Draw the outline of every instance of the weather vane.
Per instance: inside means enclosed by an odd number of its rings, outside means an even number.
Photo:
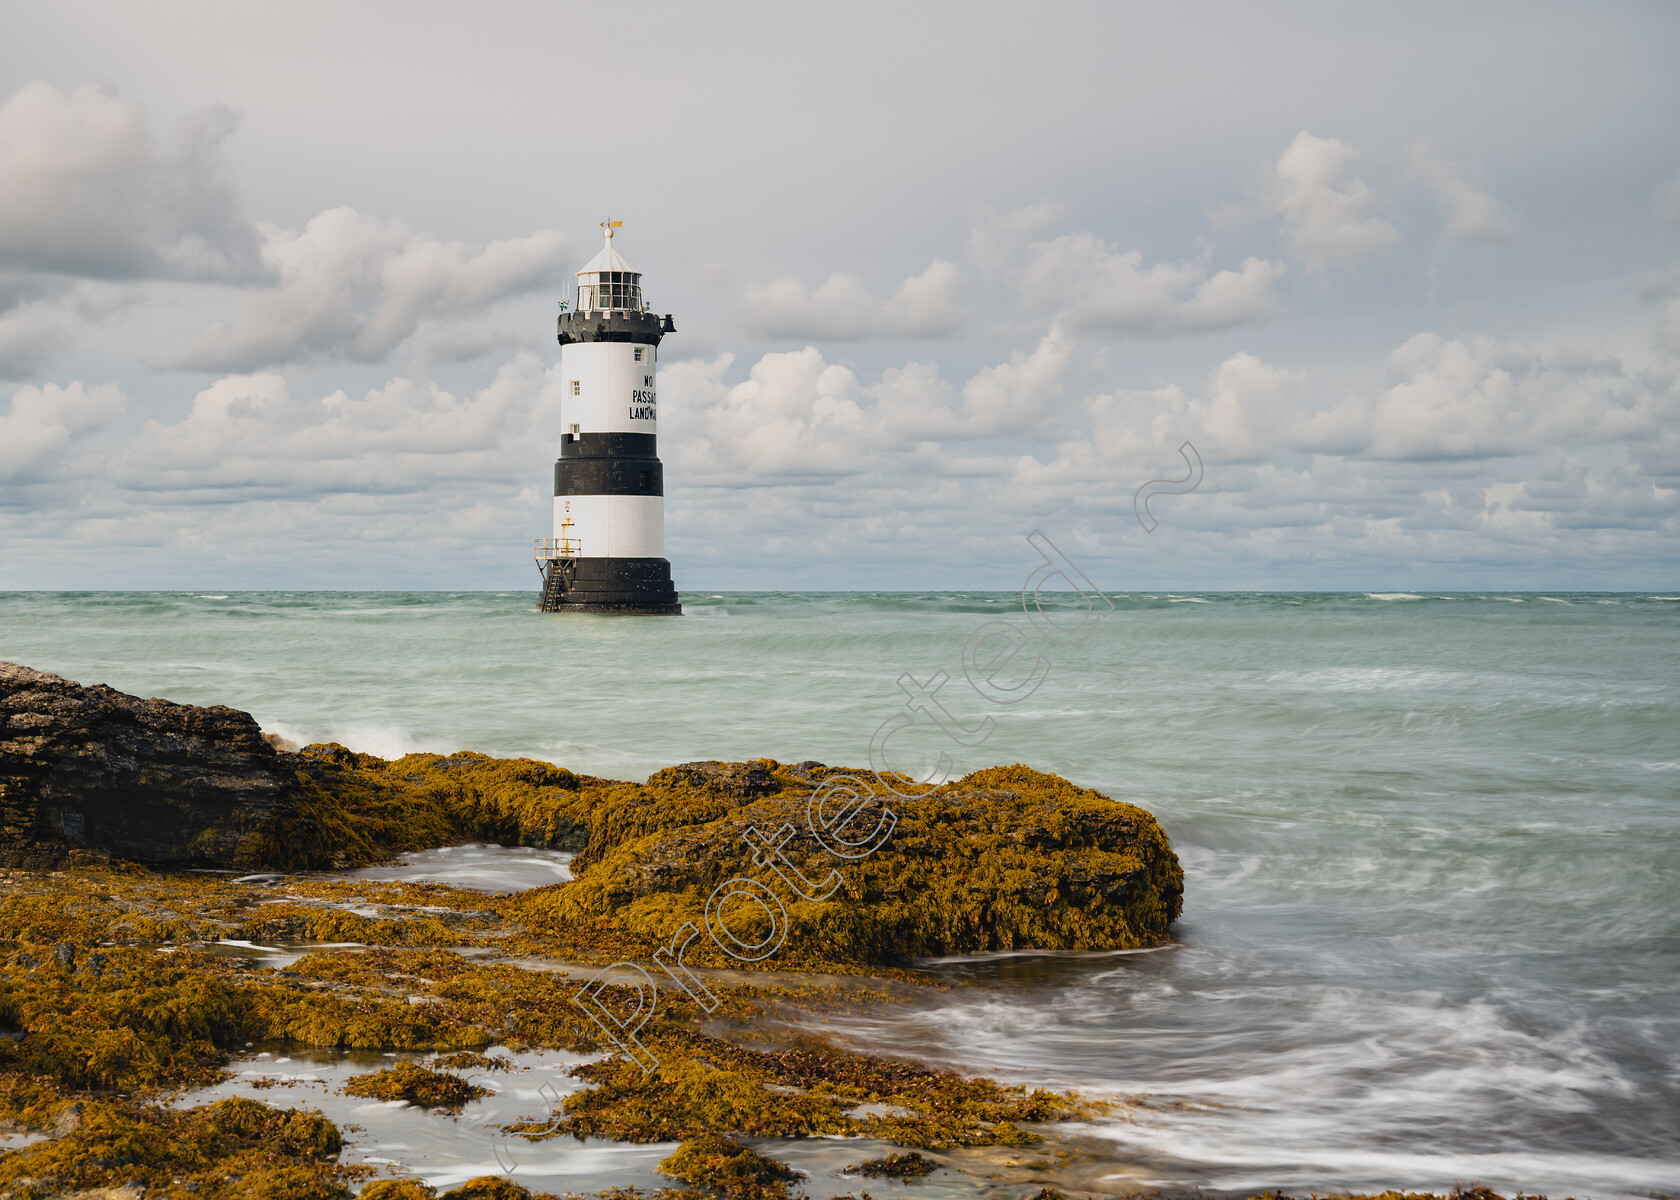
[[[599,223],[605,232],[604,236],[610,240],[613,236],[612,229],[621,228],[624,222],[620,221],[612,221],[609,216],[608,220]]]

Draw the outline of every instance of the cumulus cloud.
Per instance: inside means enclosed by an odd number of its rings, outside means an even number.
[[[276,286],[242,294],[235,322],[210,326],[167,365],[206,370],[250,371],[258,367],[332,357],[372,363],[381,360],[429,318],[472,315],[502,299],[555,283],[569,255],[570,240],[555,232],[542,231],[523,238],[492,242],[480,249],[415,233],[398,220],[378,220],[345,207],[317,214],[301,232],[264,225],[263,262],[278,280]]]
[[[882,456],[924,454],[932,444],[1024,435],[1050,436],[1060,419],[1075,342],[1054,329],[1029,352],[1016,351],[1008,361],[978,369],[960,387],[943,378],[934,364],[914,363],[884,371],[878,379],[865,383],[852,368],[828,361],[817,347],[762,356],[739,384],[724,382],[734,356],[725,354],[709,362],[679,362],[661,370],[669,417],[661,445],[675,464],[672,475],[702,486],[745,487],[846,478],[878,467]]]
[[[1476,183],[1457,165],[1435,154],[1425,142],[1417,142],[1410,149],[1411,173],[1430,188],[1446,219],[1441,238],[1443,244],[1466,241],[1509,243],[1519,240],[1521,229],[1515,216],[1506,206]]]
[[[39,80],[25,86],[0,106],[0,267],[104,280],[151,279],[246,281],[260,272],[259,236],[244,216],[221,155],[221,146],[238,122],[227,108],[208,108],[181,120],[170,139],[161,145],[151,132],[142,109],[107,87],[84,87],[68,95]]]
[[[192,501],[311,496],[335,493],[390,494],[418,492],[443,481],[500,480],[508,473],[509,458],[552,451],[551,438],[533,437],[533,431],[558,430],[559,383],[527,352],[503,366],[492,382],[469,397],[458,397],[430,382],[400,376],[357,399],[340,390],[314,400],[294,397],[286,380],[276,373],[221,377],[194,397],[189,413],[177,423],[148,422],[133,442],[115,478],[124,489],[165,494]]]
[[[1360,152],[1345,142],[1300,131],[1278,159],[1272,169],[1271,199],[1282,218],[1292,250],[1311,272],[1346,267],[1389,253],[1400,244],[1399,231],[1388,221],[1375,213],[1376,197],[1371,188],[1352,171]]]
[[[1048,200],[1002,213],[980,202],[972,205],[965,249],[968,259],[984,272],[998,274],[1014,266],[1026,246],[1046,232],[1062,217],[1065,207],[1060,201]]]
[[[725,571],[794,554],[803,571],[837,563],[903,566],[904,555],[928,555],[927,571],[999,554],[999,532],[1051,521],[1098,562],[1144,550],[1130,508],[1138,483],[1181,473],[1180,442],[1193,442],[1207,466],[1204,486],[1172,504],[1174,546],[1202,545],[1216,575],[1238,563],[1358,561],[1369,555],[1524,562],[1604,536],[1680,537],[1680,375],[1626,370],[1617,360],[1484,338],[1416,334],[1393,351],[1386,380],[1353,395],[1329,395],[1313,373],[1242,351],[1228,354],[1196,383],[1169,382],[1093,395],[1079,386],[1094,349],[1055,327],[1031,349],[959,375],[919,362],[867,374],[811,348],[767,354],[741,369],[731,356],[666,363],[662,372],[670,556]],[[418,543],[504,564],[548,522],[547,475],[561,416],[556,374],[527,353],[509,362],[485,388],[459,396],[423,379],[399,377],[364,393],[307,394],[275,372],[228,375],[201,389],[182,419],[150,422],[95,474],[112,535],[193,555],[236,555],[256,535],[327,548],[348,570],[362,552],[399,563],[396,547]],[[120,391],[24,389],[0,433],[6,470],[19,479],[51,478],[79,447],[91,463],[99,426],[122,412]],[[100,522],[78,514],[80,536],[99,537]]]
[[[1370,453],[1373,457],[1413,461],[1482,458],[1534,453],[1548,446],[1626,440],[1651,429],[1656,415],[1650,405],[1639,405],[1635,389],[1615,360],[1565,356],[1546,357],[1523,347],[1503,344],[1487,337],[1444,339],[1433,333],[1419,333],[1395,350],[1389,362],[1396,381],[1382,392],[1372,407]]]
[[[726,354],[708,363],[677,364],[664,372],[665,389],[672,402],[664,407],[675,416],[673,435],[662,439],[662,448],[689,485],[719,487],[757,487],[775,483],[825,481],[857,474],[865,465],[878,435],[864,411],[872,405],[855,373],[845,366],[829,363],[815,347],[766,355],[751,367],[745,380],[729,386],[723,378],[734,357]]]
[[[963,280],[959,267],[941,258],[930,264],[922,273],[904,280],[884,302],[870,295],[858,277],[838,272],[813,290],[791,277],[749,287],[739,303],[739,317],[746,328],[759,337],[843,341],[870,338],[937,338],[953,334],[961,319],[959,301]]]
[[[1210,273],[1207,264],[1191,262],[1145,264],[1140,251],[1119,251],[1093,234],[1068,235],[1033,245],[1020,285],[1023,304],[1031,311],[1056,314],[1072,328],[1135,336],[1158,336],[1229,328],[1266,322],[1281,311],[1274,287],[1286,270],[1280,263],[1249,257],[1237,268]]]
[[[91,387],[77,380],[68,385],[22,386],[13,392],[8,410],[0,419],[0,483],[17,484],[40,482],[65,476],[67,454],[74,445],[110,425],[125,413],[126,395],[115,382]]]
[[[962,407],[947,426],[950,435],[972,438],[1029,432],[1043,427],[1054,405],[1065,393],[1067,372],[1075,350],[1074,342],[1055,326],[1031,352],[1015,351],[1009,362],[979,369],[962,387]]]
[[[235,320],[203,329],[182,352],[160,359],[163,366],[238,372],[320,359],[381,360],[426,322],[469,318],[507,297],[554,283],[566,265],[570,242],[551,230],[477,247],[440,240],[342,207],[320,213],[301,231],[247,221],[221,151],[237,120],[224,107],[207,108],[182,120],[168,139],[154,137],[141,108],[106,87],[86,87],[68,95],[36,81],[0,105],[0,377],[22,377],[41,370],[88,319],[97,319],[84,294],[99,281],[182,281],[239,287]],[[468,342],[494,340],[446,329],[437,340],[442,354],[458,358]],[[926,289],[909,288],[904,301],[914,317],[928,299]]]

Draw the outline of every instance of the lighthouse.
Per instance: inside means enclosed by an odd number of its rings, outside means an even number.
[[[614,232],[623,222],[603,221],[605,245],[578,273],[575,302],[561,304],[557,331],[560,353],[562,433],[554,474],[554,537],[536,541],[534,553],[543,576],[542,611],[678,615],[682,611],[663,549],[663,469],[657,453],[657,358],[662,336],[675,332],[672,316],[648,312],[640,276],[613,246]]]

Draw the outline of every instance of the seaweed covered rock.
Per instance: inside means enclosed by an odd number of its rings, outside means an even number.
[[[800,1178],[799,1174],[778,1161],[765,1157],[750,1147],[726,1137],[710,1135],[683,1142],[675,1152],[658,1165],[659,1173],[740,1200],[781,1200],[788,1196],[789,1185]]]
[[[296,775],[249,715],[227,707],[198,707],[130,696],[105,686],[84,687],[58,676],[11,663],[0,663],[0,866],[52,867],[80,852],[146,861],[230,863],[251,855],[253,838],[288,808],[296,792]]]
[[[122,1098],[89,1100],[79,1104],[76,1124],[52,1137],[0,1157],[0,1196],[19,1198],[122,1196],[197,1194],[240,1200],[350,1200],[349,1174],[337,1161],[343,1143],[337,1127],[317,1113],[273,1108],[239,1097],[192,1109],[140,1105]]]
[[[386,1069],[353,1077],[342,1089],[349,1095],[390,1101],[403,1100],[420,1106],[459,1110],[462,1106],[485,1095],[486,1090],[455,1074],[427,1069],[416,1063],[408,1062]]]
[[[514,907],[539,942],[569,954],[648,957],[687,924],[711,934],[691,946],[689,961],[715,965],[772,958],[779,964],[881,964],[923,956],[1023,949],[1105,950],[1162,942],[1181,908],[1182,872],[1161,828],[1147,812],[1024,766],[992,767],[913,799],[889,791],[870,775],[806,762],[690,762],[658,771],[644,784],[588,777],[533,759],[498,759],[475,753],[413,754],[390,761],[328,743],[289,753],[269,745],[248,713],[144,700],[4,663],[0,668],[0,865],[53,866],[82,849],[153,863],[195,862],[292,871],[365,865],[404,851],[477,841],[572,850],[575,880],[523,896]],[[245,935],[396,941],[355,915],[276,904]],[[422,940],[447,941],[448,930],[415,928]]]
[[[745,771],[674,769],[655,775],[639,794],[604,797],[598,816],[610,827],[574,861],[575,881],[527,893],[518,904],[529,926],[559,930],[597,929],[645,940],[647,954],[687,924],[713,934],[693,941],[689,961],[721,965],[774,953],[780,963],[886,963],[924,956],[1024,949],[1098,950],[1141,947],[1163,941],[1182,908],[1182,871],[1162,829],[1148,812],[1022,765],[981,770],[927,795],[906,799],[855,773],[791,769],[764,759],[744,789]],[[862,855],[853,843],[818,838],[833,822],[836,809],[858,814],[857,823],[886,833]]]
[[[336,744],[319,744],[282,757],[294,771],[298,796],[272,819],[250,845],[253,860],[270,869],[292,870],[365,865],[401,852],[475,841],[575,850],[586,847],[590,836],[590,803],[579,791],[586,785],[630,786],[579,777],[555,765],[531,759],[497,759],[478,753],[412,754],[393,760],[357,753]]]

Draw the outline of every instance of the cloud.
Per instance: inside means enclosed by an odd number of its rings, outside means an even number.
[[[400,376],[356,399],[339,390],[313,401],[294,397],[285,379],[273,372],[223,377],[195,395],[189,413],[177,423],[148,422],[133,442],[115,476],[121,487],[186,503],[349,494],[403,494],[423,491],[441,482],[503,480],[511,459],[549,453],[559,425],[559,383],[527,352],[505,364],[490,383],[470,397],[458,397],[430,382]]]
[[[1360,152],[1346,143],[1300,131],[1273,166],[1271,193],[1276,212],[1282,216],[1292,251],[1314,273],[1346,267],[1389,253],[1399,245],[1400,233],[1390,222],[1372,213],[1377,200],[1371,188],[1351,172]]]
[[[662,450],[689,486],[756,487],[776,483],[826,481],[854,475],[863,470],[878,435],[865,411],[870,402],[852,369],[828,362],[814,346],[797,351],[767,354],[751,367],[745,380],[730,386],[722,380],[734,357],[726,354],[708,363],[677,363],[662,370],[662,382],[670,402],[665,407],[674,417],[671,435],[661,437]]]
[[[126,395],[115,382],[89,388],[79,380],[67,385],[22,386],[13,392],[7,413],[0,416],[0,483],[17,484],[40,482],[65,475],[67,452],[75,445],[119,419],[126,410]]]
[[[1471,181],[1457,165],[1434,154],[1426,142],[1417,142],[1410,148],[1410,167],[1412,174],[1431,189],[1447,221],[1440,240],[1444,244],[1467,241],[1510,243],[1520,239],[1521,227],[1514,214],[1501,202]]]
[[[1061,201],[1048,200],[1002,213],[978,202],[971,206],[969,228],[965,249],[968,259],[987,274],[1000,274],[1011,268],[1027,245],[1050,228],[1062,217],[1065,207]]]
[[[1000,533],[1050,521],[1095,564],[1136,563],[1168,542],[1142,540],[1130,507],[1139,482],[1180,474],[1179,443],[1192,441],[1207,465],[1206,481],[1193,497],[1174,499],[1170,526],[1181,565],[1226,580],[1233,569],[1286,570],[1332,558],[1337,562],[1549,562],[1636,545],[1657,554],[1680,533],[1680,390],[1680,374],[1627,370],[1611,359],[1485,338],[1416,334],[1393,351],[1386,381],[1353,396],[1327,395],[1315,373],[1239,351],[1222,358],[1197,386],[1169,382],[1093,395],[1079,386],[1092,355],[1076,336],[1054,327],[1031,349],[956,376],[915,361],[872,374],[829,360],[817,347],[765,354],[740,371],[731,355],[663,366],[668,546],[687,575],[765,568],[778,581],[790,556],[802,572],[887,570],[908,581],[1000,556]],[[68,507],[32,511],[27,527],[0,513],[14,541],[73,534],[81,543],[112,537],[225,570],[260,553],[340,571],[414,570],[397,548],[422,544],[432,553],[502,572],[528,536],[545,532],[561,388],[534,354],[520,354],[471,395],[402,375],[361,394],[308,395],[272,371],[227,376],[200,390],[181,420],[149,422],[129,444],[115,447]],[[120,391],[23,389],[0,445],[40,447],[6,462],[21,479],[67,478],[99,457],[98,426],[121,412]]]
[[[764,355],[737,385],[723,382],[734,356],[724,355],[709,362],[680,362],[661,368],[670,417],[660,443],[676,465],[673,475],[703,486],[734,487],[840,479],[880,467],[880,456],[923,454],[932,443],[972,441],[1007,436],[1053,436],[1062,418],[1069,368],[1077,350],[1073,340],[1054,328],[1029,352],[1015,351],[1008,361],[978,369],[959,387],[944,379],[933,364],[913,363],[883,371],[877,380],[865,384],[851,367],[828,362],[816,347]]]
[[[160,145],[149,130],[143,110],[108,87],[84,87],[67,96],[48,83],[28,83],[0,107],[0,268],[106,280],[163,279],[238,281],[253,279],[261,269],[258,232],[244,217],[221,154],[221,146],[238,122],[225,107],[207,108],[180,121],[168,143]]]
[[[1673,397],[1647,390],[1614,359],[1560,352],[1546,354],[1486,337],[1444,339],[1433,333],[1419,333],[1395,350],[1389,362],[1396,381],[1379,395],[1370,410],[1371,457],[1414,462],[1536,454],[1552,448],[1635,442],[1656,433],[1677,415]]]
[[[920,274],[904,280],[886,301],[874,299],[855,275],[837,273],[813,290],[791,277],[749,287],[739,303],[739,316],[744,326],[758,337],[842,341],[881,338],[923,339],[948,336],[956,330],[961,317],[958,302],[963,281],[960,269],[949,261],[937,259]]]
[[[1057,327],[1053,327],[1031,352],[1016,351],[1009,362],[979,369],[962,388],[962,410],[950,424],[950,435],[970,438],[1029,432],[1041,427],[1052,414],[1052,407],[1065,393],[1067,372],[1075,350],[1074,342]]]
[[[1144,264],[1141,251],[1119,251],[1091,233],[1082,233],[1034,244],[1020,284],[1023,305],[1030,311],[1055,314],[1071,328],[1134,336],[1160,336],[1231,328],[1271,321],[1281,310],[1273,288],[1286,271],[1282,264],[1250,257],[1237,270],[1224,269],[1210,275],[1206,264],[1191,262]]]
[[[264,224],[263,263],[278,281],[275,286],[242,294],[233,325],[216,324],[202,330],[187,349],[167,361],[167,365],[202,370],[249,371],[266,366],[329,358],[379,362],[429,319],[473,316],[500,300],[556,283],[570,253],[570,240],[555,231],[541,231],[519,239],[492,242],[480,249],[411,232],[401,221],[371,218],[346,207],[317,214],[301,232]]]

